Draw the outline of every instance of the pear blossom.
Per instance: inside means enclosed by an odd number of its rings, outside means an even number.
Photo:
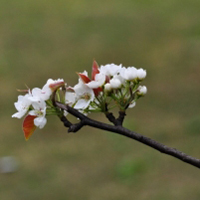
[[[134,101],[132,101],[129,105],[128,109],[129,108],[132,108],[136,106],[136,102]]]
[[[66,88],[66,84],[63,79],[52,80],[54,79],[48,79],[44,86],[41,88],[36,87],[31,90],[26,90],[26,95],[18,95],[18,101],[14,103],[17,112],[12,115],[12,117],[21,118],[27,113],[27,114],[23,122],[23,130],[26,141],[27,141],[37,127],[41,129],[45,126],[47,122],[46,115],[50,115],[54,114],[60,116],[67,116],[68,112],[55,106],[57,101],[64,103],[76,109],[80,112],[87,114],[90,110],[103,112],[107,109],[109,110],[117,106],[121,111],[125,111],[126,109],[135,107],[136,101],[147,93],[147,89],[146,86],[141,86],[140,83],[146,76],[146,70],[140,68],[139,70],[132,66],[126,68],[121,65],[109,64],[99,66],[96,61],[93,61],[91,79],[88,75],[88,71],[84,71],[78,74],[79,77],[78,82],[75,86]],[[57,92],[58,88],[62,90],[62,92]],[[52,96],[55,91],[56,95]]]
[[[74,90],[70,88],[71,90],[68,89],[65,93],[65,103],[70,106],[74,106],[73,105],[76,101],[76,94]]]
[[[29,100],[32,102],[38,102],[42,100],[43,101],[47,100],[47,95],[45,91],[42,91],[42,89],[36,87],[34,88],[30,91],[29,89]]]
[[[137,94],[142,96],[146,94],[147,92],[147,87],[145,86],[140,86],[139,85]]]
[[[89,88],[95,89],[101,87],[103,87],[101,86],[105,83],[106,79],[106,75],[102,73],[98,73],[100,74],[96,74],[94,80],[86,84]]]
[[[106,83],[104,86],[104,90],[108,92],[112,90],[112,87],[110,83]]]
[[[104,84],[104,80],[105,78],[103,77],[103,79],[102,81],[102,76],[103,76],[105,75],[100,74],[102,75],[99,76],[100,70],[99,72],[99,67],[96,61],[93,62],[92,71],[92,80],[88,77],[88,73],[85,71],[82,73],[78,73],[78,74],[80,78],[79,83],[81,80],[83,84],[89,84],[90,88],[92,88],[94,92],[95,96],[99,96],[98,95],[102,90],[102,88],[97,86],[102,86]],[[88,83],[93,82],[90,84]]]
[[[34,116],[36,116],[36,118],[34,118],[34,122],[35,126],[39,127],[40,129],[44,127],[47,121],[46,116],[45,118],[46,114],[46,103],[43,101],[39,101],[41,102],[32,102],[32,105],[34,109],[30,111],[29,110],[29,115]]]
[[[18,112],[17,112],[11,116],[14,118],[21,118],[25,115],[29,108],[31,104],[31,100],[29,99],[30,95],[31,94],[25,94],[27,95],[22,96],[24,95],[19,95],[18,97],[18,101],[14,103],[15,107],[16,108]]]
[[[50,88],[52,92],[59,88],[59,87],[64,85],[65,84],[64,80],[59,78],[60,79],[55,80],[51,79],[48,79],[46,84],[43,86],[42,90],[47,92],[47,90],[48,92]]]
[[[83,110],[89,106],[90,102],[92,102],[93,101],[95,96],[93,90],[90,88],[80,80],[79,79],[79,83],[74,86],[74,88],[73,88],[76,94],[76,103],[74,107],[75,109],[79,109]]]
[[[110,85],[113,89],[117,89],[121,87],[122,83],[118,77],[116,76],[114,76],[110,81]]]
[[[146,76],[146,70],[145,70],[141,68],[136,70],[138,71],[135,73],[137,73],[137,77],[139,80],[143,80]]]
[[[111,77],[117,74],[121,71],[122,67],[122,65],[116,65],[112,63],[113,64],[109,64],[102,66],[101,65],[99,70],[101,74],[102,73],[110,77]]]
[[[33,88],[31,92],[32,95],[33,96],[29,98],[33,101],[38,101],[40,99],[45,101],[49,99],[53,92],[54,91],[65,84],[63,79],[59,79],[55,80],[51,79],[48,79],[46,83],[43,87],[42,89],[38,88]]]
[[[129,67],[127,68],[123,67],[123,68],[120,72],[120,74],[125,80],[130,81],[131,81],[137,78],[137,69],[134,67]]]

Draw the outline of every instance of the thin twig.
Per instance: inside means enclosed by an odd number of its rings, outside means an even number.
[[[110,122],[111,122],[116,126],[120,125],[120,124],[113,114],[114,113],[108,112],[106,112],[105,115]]]
[[[107,103],[105,107],[106,112],[104,112],[104,113],[108,120],[114,124],[116,126],[122,126],[124,119],[126,115],[125,111],[119,111],[119,115],[118,118],[114,118],[116,117],[112,114],[114,113],[108,112]]]
[[[174,148],[169,147],[152,139],[135,132],[125,128],[121,126],[115,126],[97,121],[89,118],[73,108],[67,105],[58,102],[54,102],[57,107],[67,111],[68,112],[81,120],[79,123],[72,125],[69,128],[71,132],[74,132],[86,125],[100,129],[105,130],[122,135],[133,139],[153,148],[165,154],[170,155],[185,162],[194,166],[198,168],[200,168],[200,159],[195,158],[184,153]]]
[[[120,124],[122,126],[124,119],[126,115],[125,111],[119,111],[119,118],[118,116],[117,120]]]

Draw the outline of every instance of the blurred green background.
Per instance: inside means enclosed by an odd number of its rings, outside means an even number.
[[[19,169],[14,173],[0,174],[0,200],[50,199],[113,200],[135,199],[140,200],[167,200],[171,199],[182,200],[200,200],[200,173],[198,169],[127,138],[111,133],[102,131],[87,127],[75,134],[67,134],[67,130],[56,117],[48,117],[48,123],[44,129],[36,131],[27,143],[21,129],[22,120],[11,119],[11,115],[16,111],[13,104],[17,99],[18,92],[15,90],[25,88],[25,84],[31,87],[42,87],[48,78],[63,78],[68,84],[73,86],[77,81],[77,76],[75,72],[90,71],[94,58],[101,65],[112,63],[146,69],[148,74],[143,84],[148,87],[148,94],[138,102],[136,107],[128,111],[128,115],[125,120],[125,127],[150,137],[169,146],[174,147],[192,156],[200,157],[200,65],[200,0],[170,0],[166,1],[150,0],[99,1],[95,0],[51,0],[45,1],[21,0],[15,1],[1,0],[0,5],[0,80],[1,84],[0,125],[1,129],[0,140],[0,157],[13,156],[19,161]],[[107,122],[102,114],[94,114],[93,118]]]

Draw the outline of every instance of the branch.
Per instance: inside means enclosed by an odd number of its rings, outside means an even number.
[[[119,111],[119,117],[117,119],[119,122],[121,126],[122,126],[124,119],[126,115],[125,111]]]
[[[107,103],[106,105],[106,112],[104,112],[104,113],[108,120],[114,124],[116,126],[122,126],[124,119],[126,115],[125,111],[119,111],[119,115],[117,119],[115,117],[113,114],[114,113],[108,112]]]
[[[118,126],[122,124],[117,120],[113,114],[114,113],[108,112],[106,112],[105,115],[110,122],[111,122],[116,126]]]
[[[125,128],[121,126],[115,126],[97,121],[89,118],[73,108],[67,105],[57,102],[55,102],[55,105],[59,108],[65,110],[74,116],[80,119],[81,120],[79,123],[75,124],[68,124],[69,129],[68,132],[75,132],[79,130],[84,126],[87,125],[96,128],[108,131],[122,135],[133,139],[153,148],[161,152],[162,153],[169,155],[181,160],[186,163],[190,164],[198,168],[200,168],[200,159],[195,158],[188,155],[174,148],[169,147],[152,139],[135,132]],[[63,120],[63,117],[62,120],[65,123]]]

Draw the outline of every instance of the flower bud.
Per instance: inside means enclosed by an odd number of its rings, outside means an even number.
[[[113,89],[117,89],[121,87],[122,83],[121,82],[118,78],[114,78],[110,80],[110,84]]]
[[[146,70],[145,70],[141,68],[137,70],[137,77],[139,80],[143,80],[146,76]]]
[[[112,90],[112,87],[110,83],[106,83],[104,86],[105,91],[107,91],[108,92]]]
[[[136,103],[135,101],[134,101],[130,103],[128,108],[132,108],[135,107]]]
[[[139,85],[137,94],[141,96],[144,96],[147,92],[147,87],[145,86],[140,86]]]

